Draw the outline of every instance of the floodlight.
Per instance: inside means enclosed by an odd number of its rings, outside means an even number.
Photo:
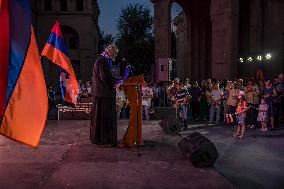
[[[269,53],[266,54],[266,59],[269,60],[272,58],[272,55]]]
[[[247,60],[250,62],[254,61],[253,60],[253,59],[250,55]]]

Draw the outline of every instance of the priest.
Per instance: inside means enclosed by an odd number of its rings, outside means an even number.
[[[117,81],[114,75],[113,67],[113,63],[118,53],[118,48],[113,44],[106,47],[105,50],[99,57],[96,61],[93,68],[92,87],[93,98],[92,111],[91,123],[90,130],[90,139],[92,143],[100,145],[106,145],[117,146],[117,128],[116,105],[116,96],[115,85]]]

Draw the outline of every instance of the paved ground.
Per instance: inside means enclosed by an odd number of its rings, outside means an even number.
[[[231,182],[236,188],[245,189],[284,189],[284,128],[280,128],[263,133],[257,129],[246,129],[245,138],[241,140],[232,137],[235,128],[224,126],[216,126],[214,127],[195,124],[190,127],[192,127],[189,131],[182,133],[185,135],[192,131],[198,131],[214,141],[215,144],[220,155],[215,164],[215,168]]]
[[[178,150],[176,145],[180,138],[173,136],[165,136],[156,121],[144,122],[143,127],[143,137],[147,144],[152,144],[141,149],[142,156],[138,157],[136,149],[100,147],[89,143],[89,121],[49,121],[38,149],[34,150],[0,136],[0,188],[7,189],[30,188],[85,188],[108,189],[183,189],[222,188],[226,189],[235,188],[283,188],[284,182],[283,176],[284,164],[283,156],[284,130],[273,131],[263,134],[255,130],[250,130],[244,140],[240,141],[232,138],[232,128],[200,125],[191,125],[191,130],[181,133],[185,136],[194,129],[199,131],[214,141],[220,154],[214,168],[208,168],[200,169],[193,167],[189,161],[185,160]],[[126,130],[127,120],[119,121],[118,132],[120,139]]]

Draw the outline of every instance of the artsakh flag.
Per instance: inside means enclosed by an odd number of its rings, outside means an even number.
[[[33,147],[37,147],[46,121],[48,109],[48,101],[46,87],[36,41],[31,22],[31,9],[29,0],[0,0],[0,85],[0,134]]]
[[[56,22],[53,28],[46,44],[41,54],[41,55],[46,57],[51,61],[60,67],[60,78],[61,92],[64,100],[68,102],[76,104],[75,103],[77,102],[78,92],[79,92],[78,85],[74,71],[72,65],[68,56],[67,49],[65,45],[63,36],[61,31],[60,28],[59,22]]]

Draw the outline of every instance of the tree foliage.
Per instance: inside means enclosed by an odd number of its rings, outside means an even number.
[[[139,4],[132,4],[134,5],[129,5],[125,8],[123,8],[117,22],[118,35],[117,38],[116,43],[119,49],[119,57],[124,58],[133,66],[135,74],[145,74],[150,72],[151,66],[154,62],[154,48],[153,25],[153,19],[150,13],[150,9],[146,8]]]
[[[100,30],[99,32],[99,36],[98,39],[99,37],[98,48],[98,52],[101,53],[103,51],[106,46],[114,42],[115,41],[115,37],[113,35],[105,33],[105,32]]]

